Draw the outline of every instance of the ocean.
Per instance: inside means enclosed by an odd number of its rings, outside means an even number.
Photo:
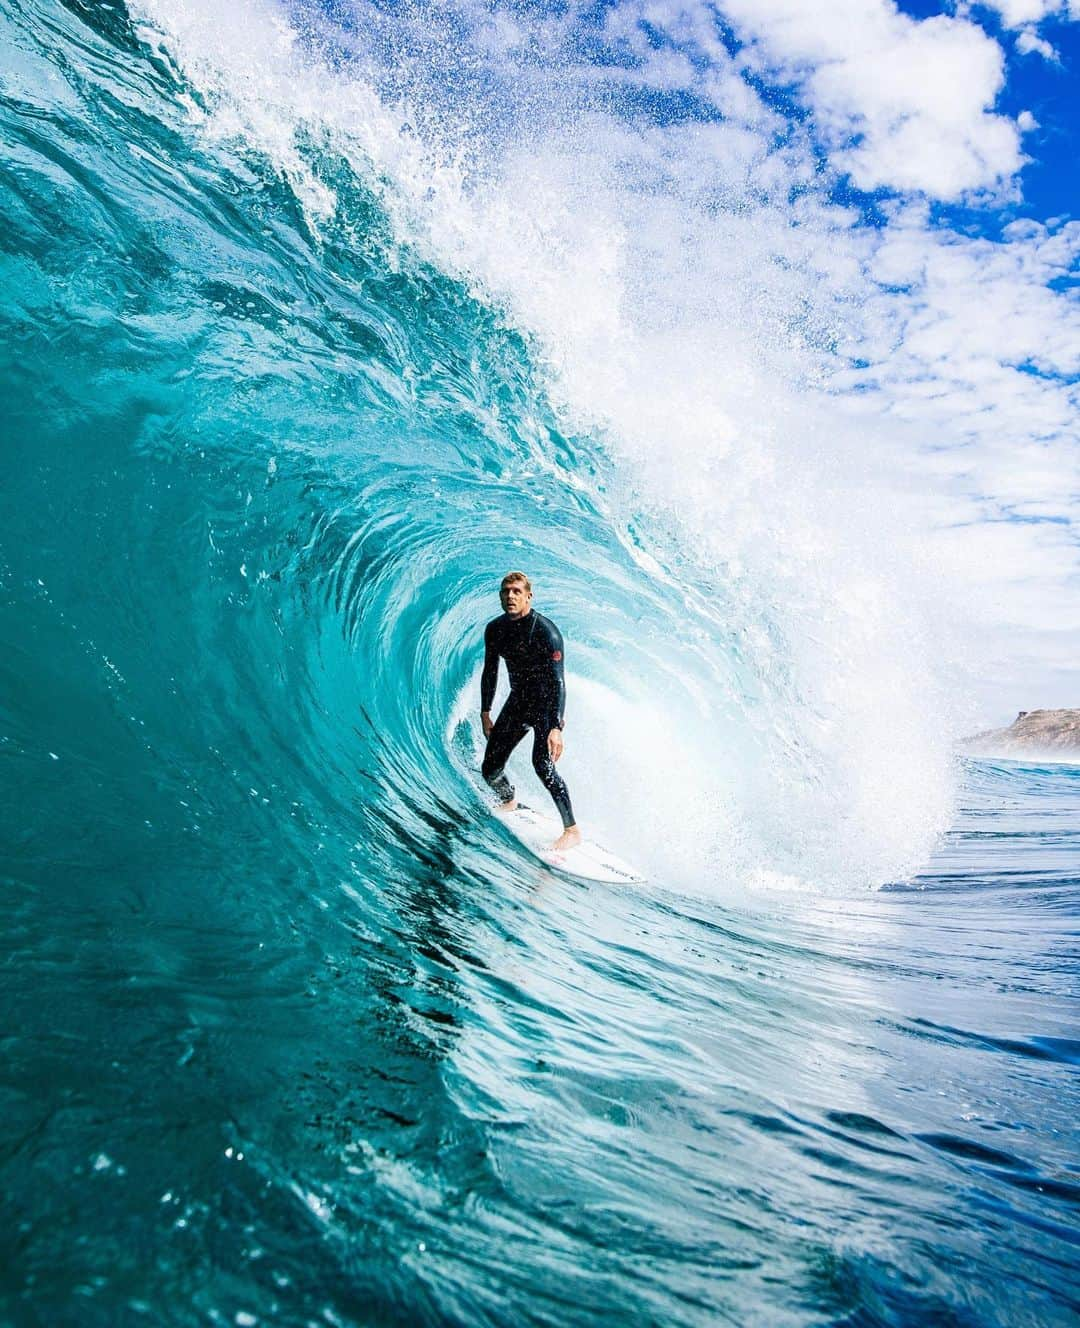
[[[564,68],[540,55],[498,78],[460,54],[470,8],[0,0],[0,368],[5,483],[0,487],[0,878],[3,890],[0,1320],[13,1324],[1046,1325],[1077,1322],[1080,766],[962,760],[953,742],[967,724],[933,567],[919,562],[917,513],[881,496],[881,469],[822,378],[851,308],[844,257],[799,198],[747,181],[732,138],[731,174],[702,197],[693,141],[666,110],[645,133],[622,106],[562,96]],[[506,570],[533,577],[536,606],[563,629],[568,683],[565,772],[582,826],[645,871],[646,886],[584,886],[531,859],[492,817],[478,783],[480,641]],[[519,788],[542,800],[525,759],[516,759]]]

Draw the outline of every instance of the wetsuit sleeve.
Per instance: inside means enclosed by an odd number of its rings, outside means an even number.
[[[481,712],[489,712],[493,703],[497,686],[499,657],[495,638],[494,623],[489,623],[484,633],[485,652],[483,669],[481,677]]]
[[[563,728],[565,720],[565,704],[566,694],[563,655],[563,639],[558,628],[548,620],[546,625],[547,651],[548,658],[545,662],[550,674],[549,695],[553,713],[551,719],[552,727]]]

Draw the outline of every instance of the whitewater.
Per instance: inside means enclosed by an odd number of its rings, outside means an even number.
[[[0,500],[0,862],[5,948],[0,1316],[10,1323],[345,1324],[1069,1324],[1076,1316],[1076,913],[1080,769],[958,760],[953,741],[967,729],[957,609],[923,545],[927,514],[904,479],[899,426],[870,427],[834,390],[856,340],[875,334],[861,294],[869,237],[785,141],[738,104],[706,126],[611,82],[632,77],[546,15],[461,7],[0,0],[0,376],[4,400]],[[478,788],[480,639],[504,572],[520,566],[567,641],[566,775],[581,822],[649,875],[647,886],[585,888],[543,868],[495,823]]]

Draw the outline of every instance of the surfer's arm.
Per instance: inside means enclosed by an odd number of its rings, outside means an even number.
[[[545,665],[548,675],[547,687],[551,705],[551,732],[560,732],[559,748],[561,752],[561,731],[564,727],[566,694],[563,655],[563,639],[559,630],[553,623],[548,622],[546,634],[546,658]]]
[[[499,656],[494,639],[493,624],[489,624],[485,631],[485,652],[483,669],[481,677],[481,719],[485,737],[487,737],[491,727],[490,711],[493,703],[497,684]]]

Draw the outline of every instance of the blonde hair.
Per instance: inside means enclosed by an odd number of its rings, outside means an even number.
[[[500,584],[500,590],[512,583],[523,583],[528,593],[532,594],[532,588],[530,580],[523,572],[517,571],[511,571],[504,576]]]

